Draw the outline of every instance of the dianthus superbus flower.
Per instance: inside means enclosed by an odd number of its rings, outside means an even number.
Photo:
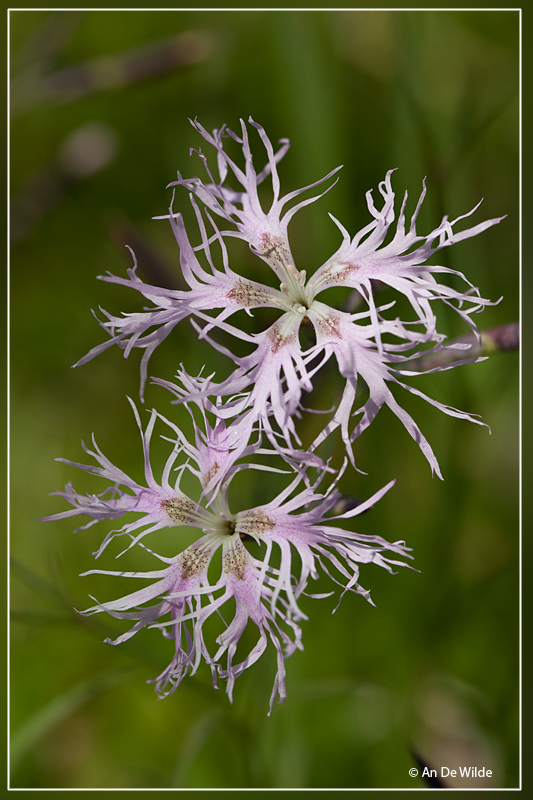
[[[145,485],[140,485],[111,463],[94,444],[94,451],[85,448],[99,466],[65,462],[108,480],[114,485],[101,495],[78,495],[69,484],[60,495],[74,507],[44,519],[55,520],[71,516],[88,516],[86,528],[103,519],[115,520],[132,511],[140,517],[107,534],[95,555],[100,556],[117,535],[128,539],[126,550],[139,546],[164,563],[165,567],[146,572],[92,570],[84,574],[101,573],[148,580],[149,584],[117,600],[96,603],[83,614],[106,613],[134,624],[110,643],[119,644],[147,626],[158,627],[175,644],[172,662],[155,681],[158,693],[163,696],[174,690],[188,673],[194,674],[203,660],[209,665],[215,686],[218,678],[224,679],[231,700],[235,679],[258,659],[271,641],[277,653],[277,671],[269,707],[286,698],[285,659],[302,646],[301,622],[307,617],[298,605],[309,584],[322,570],[346,591],[358,593],[369,599],[369,594],[359,583],[359,564],[372,562],[391,571],[411,556],[403,542],[388,543],[383,537],[358,534],[336,525],[366,511],[390,489],[392,482],[365,501],[342,513],[334,513],[340,497],[337,487],[340,473],[323,493],[319,486],[328,472],[324,467],[312,485],[298,473],[275,498],[260,506],[231,510],[228,499],[229,485],[238,471],[251,467],[265,469],[265,465],[247,461],[260,451],[259,440],[238,450],[238,420],[227,427],[221,419],[211,428],[203,416],[204,432],[197,426],[195,444],[190,444],[180,429],[153,411],[143,436]],[[173,447],[158,483],[151,467],[149,449],[154,426],[158,418],[171,428]],[[167,526],[175,530],[176,556],[157,555],[147,543],[148,536]],[[204,622],[214,615],[231,615],[229,600],[234,602],[234,613],[216,639],[216,647],[204,640]],[[257,642],[242,661],[235,662],[236,649],[249,622],[259,630]],[[179,479],[185,467],[199,479],[201,500],[194,500],[182,492]],[[184,526],[201,530],[199,539],[187,547],[180,546],[180,531]],[[178,466],[178,479],[173,483],[169,477],[183,455],[189,460]],[[217,482],[212,479],[222,469],[224,478]]]
[[[192,124],[217,157],[215,170],[201,150],[197,151],[208,179],[178,177],[171,187],[188,191],[200,236],[195,245],[172,201],[167,215],[178,246],[183,288],[170,290],[147,283],[138,275],[135,257],[125,279],[108,273],[101,279],[134,289],[150,306],[117,316],[104,311],[101,323],[109,337],[77,362],[81,365],[116,343],[127,357],[133,349],[141,349],[141,396],[143,400],[150,356],[182,320],[189,320],[198,338],[222,354],[230,367],[224,375],[189,375],[178,357],[176,381],[154,378],[189,413],[192,436],[153,409],[145,430],[132,402],[143,445],[144,480],[140,483],[112,464],[93,441],[93,450],[82,445],[97,465],[64,462],[104,479],[108,485],[101,493],[80,495],[70,483],[58,494],[72,507],[44,519],[83,518],[81,530],[107,520],[123,526],[107,532],[93,556],[104,558],[119,540],[127,551],[159,559],[158,568],[148,571],[89,570],[145,582],[123,597],[93,604],[84,614],[106,613],[132,625],[110,642],[118,645],[146,627],[159,629],[173,644],[172,661],[154,681],[159,696],[167,695],[205,662],[210,668],[214,685],[222,678],[231,701],[236,680],[271,644],[277,653],[277,670],[269,706],[286,698],[285,659],[302,647],[303,598],[312,582],[323,573],[341,588],[339,602],[347,591],[370,597],[359,581],[360,564],[374,563],[391,572],[411,557],[405,543],[353,532],[349,521],[378,502],[394,483],[390,482],[364,502],[345,503],[338,489],[344,471],[355,464],[354,443],[386,405],[419,446],[436,474],[442,478],[434,452],[412,416],[399,404],[398,390],[417,395],[448,415],[482,424],[475,416],[432,399],[413,384],[424,356],[446,353],[447,359],[434,361],[427,372],[435,372],[482,359],[477,350],[458,338],[449,345],[437,322],[440,305],[448,307],[479,338],[474,316],[490,304],[460,271],[429,263],[436,254],[501,222],[497,217],[460,230],[458,224],[478,208],[450,221],[446,216],[428,235],[417,232],[418,215],[427,190],[425,185],[408,222],[406,192],[396,213],[391,169],[378,187],[382,202],[378,204],[370,190],[366,195],[371,221],[354,236],[334,217],[343,239],[336,252],[314,271],[295,262],[287,229],[295,213],[324,196],[336,182],[337,169],[301,189],[282,195],[278,166],[290,144],[281,139],[277,152],[263,128],[251,119],[236,133],[225,126],[210,133],[196,121]],[[311,442],[306,442],[298,422],[307,408],[303,395],[312,392],[327,361],[340,378],[338,401]],[[260,505],[237,492],[234,482],[240,472],[250,469],[283,473],[284,487],[276,495],[267,481],[265,500]],[[257,258],[254,278],[244,277],[231,266],[227,243],[232,237],[244,241]],[[150,449],[155,425],[164,425],[170,452],[161,472],[153,470]],[[343,441],[341,469],[321,460],[321,444],[337,429]],[[325,302],[324,291],[341,287],[348,301],[341,308]],[[250,136],[257,136],[267,162],[256,168]],[[172,542],[171,555],[157,553],[158,532],[166,529],[165,543]],[[391,291],[402,300],[402,318],[398,315]],[[272,189],[269,203],[262,196],[264,183]],[[254,317],[253,323],[243,327],[243,311]],[[256,630],[252,645],[244,634],[248,628]],[[190,528],[198,530],[198,539],[190,544]],[[189,489],[191,474],[197,481],[197,491]]]
[[[125,356],[134,348],[143,348],[142,381],[144,386],[149,355],[181,319],[194,316],[199,335],[229,357],[236,367],[224,381],[210,383],[205,392],[221,397],[220,415],[247,414],[248,423],[259,422],[273,443],[282,439],[285,452],[300,444],[295,422],[302,408],[302,394],[313,389],[313,378],[324,363],[333,355],[345,385],[340,405],[313,444],[314,449],[335,429],[340,428],[348,455],[354,463],[352,444],[385,404],[391,409],[422,449],[434,472],[440,476],[437,459],[423,433],[395,396],[398,386],[423,398],[447,414],[480,423],[474,416],[431,399],[404,379],[417,377],[408,362],[447,346],[437,327],[436,305],[440,302],[452,308],[476,334],[473,315],[491,303],[457,271],[427,262],[435,253],[497,224],[502,218],[494,218],[458,232],[454,226],[477,209],[449,222],[447,217],[428,235],[419,235],[415,226],[426,190],[425,185],[407,227],[405,193],[392,238],[386,240],[396,217],[390,170],[379,188],[384,203],[379,209],[369,191],[366,198],[372,221],[354,237],[336,220],[344,238],[337,252],[311,275],[296,266],[289,243],[288,222],[302,207],[322,197],[325,192],[302,199],[301,194],[327,181],[337,170],[306,187],[282,197],[277,165],[289,146],[285,139],[276,153],[263,128],[251,120],[268,160],[262,169],[255,169],[247,125],[241,121],[240,135],[225,127],[210,133],[195,120],[194,127],[216,152],[217,174],[212,171],[204,154],[198,151],[208,175],[208,181],[180,176],[172,185],[185,187],[191,194],[202,240],[196,248],[191,245],[180,214],[170,209],[168,216],[178,242],[182,271],[190,291],[170,291],[146,285],[130,269],[129,280],[107,275],[104,279],[132,287],[154,304],[152,309],[120,318],[109,315],[103,324],[112,337],[80,360],[80,364],[115,342],[125,349]],[[244,240],[280,283],[274,286],[237,275],[230,267],[225,241],[228,236]],[[332,286],[356,290],[366,303],[364,310],[354,314],[328,305],[317,297]],[[233,317],[237,311],[250,311],[264,306],[278,312],[278,318],[264,329],[246,334]],[[413,319],[403,321],[389,313],[395,302],[377,305],[375,282],[390,287],[406,297],[414,313]],[[239,357],[209,335],[218,329],[250,344],[251,353]],[[273,199],[265,212],[259,194],[259,186],[270,179]],[[469,356],[467,346],[456,345],[458,357],[450,367],[481,359],[477,355]],[[439,280],[450,273],[466,282],[464,291],[451,287]],[[356,391],[362,377],[369,394],[362,406],[357,404]],[[307,345],[301,343],[302,324],[310,326],[315,342]],[[227,142],[241,150],[244,166],[228,154]],[[215,242],[222,256],[222,269],[216,267],[212,251]],[[203,215],[207,216],[212,232],[208,234]],[[200,264],[199,255],[207,261],[207,269]],[[203,214],[194,198],[204,204]],[[224,227],[219,229],[215,216]]]

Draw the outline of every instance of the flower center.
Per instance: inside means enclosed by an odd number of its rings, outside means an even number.
[[[306,270],[298,271],[295,266],[291,264],[287,264],[285,268],[285,281],[280,284],[280,291],[284,294],[286,294],[291,302],[291,309],[297,313],[304,314],[309,308],[312,301],[309,297],[305,286],[306,280]]]
[[[223,520],[220,528],[220,532],[226,535],[231,535],[235,534],[236,524],[234,520],[235,519]]]

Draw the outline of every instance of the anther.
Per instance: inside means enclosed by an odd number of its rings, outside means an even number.
[[[300,273],[299,273],[294,265],[289,263],[288,265],[287,263],[287,270],[291,275],[291,276],[299,281],[300,279]]]

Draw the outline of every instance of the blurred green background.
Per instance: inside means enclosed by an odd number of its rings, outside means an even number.
[[[287,661],[288,701],[265,717],[276,665],[271,652],[238,680],[233,707],[203,668],[168,699],[159,702],[147,681],[170,661],[170,645],[153,629],[114,649],[101,641],[124,627],[115,620],[79,617],[72,611],[134,590],[121,578],[78,575],[93,566],[92,553],[105,532],[97,526],[73,536],[73,521],[41,524],[35,518],[65,509],[64,501],[47,495],[71,479],[78,491],[101,490],[97,482],[53,460],[58,456],[84,461],[79,442],[95,432],[99,445],[114,463],[140,479],[143,465],[139,437],[125,395],[138,398],[138,353],[125,360],[116,348],[76,371],[69,367],[104,337],[89,310],[131,311],[142,306],[130,292],[95,279],[106,270],[123,276],[130,264],[126,243],[136,250],[142,277],[178,286],[178,251],[168,224],[151,218],[166,211],[177,168],[190,178],[201,166],[187,151],[201,143],[186,119],[197,117],[208,130],[252,115],[275,141],[288,136],[292,147],[280,166],[283,193],[302,187],[343,163],[339,183],[326,197],[298,215],[289,228],[298,266],[312,273],[340,243],[328,210],[354,234],[369,221],[364,195],[393,167],[397,198],[408,188],[413,211],[425,175],[429,192],[419,220],[419,232],[433,230],[445,212],[454,218],[485,198],[472,223],[507,213],[501,225],[441,253],[439,262],[466,272],[485,297],[504,299],[478,318],[482,329],[514,321],[518,314],[518,13],[514,11],[11,11],[11,428],[12,634],[11,657],[12,787],[20,788],[421,788],[425,782],[409,776],[414,750],[433,767],[483,766],[493,771],[493,779],[465,786],[516,787],[518,782],[518,353],[497,354],[486,362],[423,378],[416,385],[442,401],[482,415],[493,431],[446,417],[416,398],[401,398],[435,448],[445,480],[434,479],[423,456],[395,418],[385,410],[356,444],[358,463],[368,475],[347,475],[343,491],[364,498],[394,477],[397,485],[354,529],[408,542],[420,573],[402,569],[395,577],[369,565],[360,576],[378,608],[349,595],[333,617],[336,599],[305,601],[304,650]],[[192,374],[205,363],[221,377],[228,364],[196,341],[189,323],[183,323],[152,358],[150,373],[169,379],[181,361]],[[243,482],[244,507],[267,500],[276,482],[251,481],[249,473]],[[263,266],[236,245],[233,266],[261,280]],[[151,386],[145,403],[180,421],[164,391]],[[452,336],[462,332],[456,319],[442,317],[441,327]],[[118,569],[111,554],[100,568]],[[187,206],[184,192],[174,208]]]

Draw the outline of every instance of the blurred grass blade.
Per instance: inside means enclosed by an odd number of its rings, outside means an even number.
[[[37,575],[27,567],[12,557],[10,561],[12,575],[15,576],[42,597],[52,602],[53,604],[62,608],[71,608],[71,604],[67,600],[55,587],[48,583]]]
[[[11,739],[10,755],[11,771],[15,770],[25,755],[31,751],[43,736],[47,734],[55,725],[72,714],[94,696],[104,692],[123,681],[124,672],[130,667],[121,667],[120,670],[114,670],[97,676],[81,683],[55,698],[46,705],[34,713],[13,735]]]
[[[189,731],[178,757],[171,785],[174,788],[186,788],[186,782],[192,765],[211,736],[220,724],[221,716],[220,709],[216,708],[209,711],[196,721]]]
[[[12,59],[12,69],[21,72],[25,70],[32,79],[51,67],[65,49],[80,26],[87,14],[83,11],[74,11],[66,12],[62,11],[52,12],[32,34]]]

